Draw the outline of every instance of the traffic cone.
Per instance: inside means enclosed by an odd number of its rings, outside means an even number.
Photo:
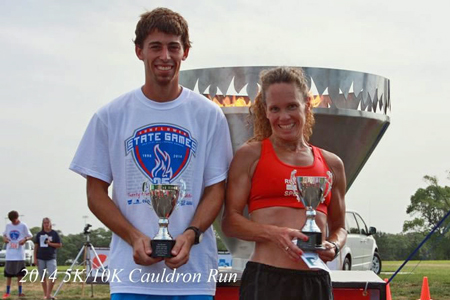
[[[386,286],[386,300],[392,300],[391,295],[390,287],[388,281],[388,279],[386,278],[383,280],[387,283]]]
[[[428,279],[425,275],[425,277],[423,277],[423,281],[421,293],[420,299],[417,300],[432,300],[430,296],[430,293],[428,283]]]

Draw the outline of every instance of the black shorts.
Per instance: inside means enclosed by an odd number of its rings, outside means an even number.
[[[263,264],[252,262],[248,262],[241,278],[240,295],[240,300],[272,300],[276,299],[291,300],[333,300],[331,279],[328,272],[322,270],[316,271],[310,271],[287,269],[279,268]]]
[[[9,278],[14,277],[24,277],[26,273],[26,270],[25,261],[6,261],[5,263],[4,272],[4,276]]]

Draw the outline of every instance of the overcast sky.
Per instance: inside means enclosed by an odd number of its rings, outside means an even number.
[[[166,6],[182,14],[189,23],[193,47],[181,69],[231,66],[286,65],[346,69],[376,74],[391,79],[391,125],[346,196],[347,207],[359,211],[369,224],[384,232],[398,233],[407,218],[406,209],[412,195],[419,187],[425,187],[423,175],[436,175],[442,185],[450,185],[445,171],[450,169],[448,128],[450,128],[449,107],[450,44],[448,36],[450,5],[448,1],[297,1],[239,1],[235,0],[211,1],[121,1],[117,0],[81,1],[25,1],[1,0],[0,5],[0,129],[0,212],[4,217],[12,209],[18,210],[29,227],[39,226],[43,217],[48,216],[64,234],[82,232],[85,220],[96,227],[102,226],[89,211],[86,204],[85,179],[67,169],[89,120],[96,110],[116,97],[144,83],[143,65],[134,55],[134,30],[140,14],[159,6]]]

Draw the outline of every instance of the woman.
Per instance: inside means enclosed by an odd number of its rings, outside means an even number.
[[[331,281],[328,272],[309,269],[301,258],[303,251],[291,241],[295,239],[307,240],[307,236],[300,232],[306,221],[304,205],[297,200],[290,180],[292,171],[296,169],[296,176],[325,176],[331,172],[333,176],[332,190],[317,209],[316,222],[322,232],[324,250],[318,252],[319,257],[326,262],[334,259],[346,241],[344,196],[346,188],[344,165],[338,156],[332,153],[315,147],[308,143],[314,122],[308,89],[303,73],[300,69],[281,67],[263,72],[261,76],[261,89],[252,108],[255,132],[254,137],[237,151],[231,165],[229,173],[225,211],[222,228],[226,235],[255,242],[255,249],[242,276],[240,295],[240,299],[332,299]],[[250,218],[243,217],[243,210],[248,205]]]
[[[51,295],[54,284],[55,283],[57,266],[56,259],[56,249],[62,246],[58,233],[52,229],[52,224],[49,218],[45,217],[42,222],[42,229],[35,237],[34,263],[38,266],[38,271],[41,278],[41,281],[44,294],[44,299],[52,299]]]

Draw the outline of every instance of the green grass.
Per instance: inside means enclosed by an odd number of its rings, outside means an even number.
[[[428,284],[432,300],[450,299],[450,261],[409,261],[393,279],[390,284],[391,293],[392,299],[399,300],[415,300],[420,298],[423,280],[425,276],[428,278]],[[403,262],[399,261],[386,261],[383,262],[381,278],[390,278],[396,270],[400,267]]]
[[[420,299],[423,277],[427,276],[432,300],[439,300],[450,299],[450,261],[409,261],[403,268],[390,283],[391,295],[393,300],[415,300]],[[63,284],[61,289],[57,296],[59,300],[71,299],[109,299],[109,285],[93,285],[94,293],[94,297],[91,298],[91,285],[84,285],[84,296],[82,296],[82,291],[83,285],[80,283],[68,282]],[[42,290],[40,282],[31,282],[28,279],[24,286],[24,292],[27,296],[26,299],[42,299]],[[389,279],[403,262],[401,261],[383,261],[383,267],[380,276],[383,279]],[[1,295],[4,293],[5,285],[5,279],[3,276],[3,267],[1,267],[0,286]],[[16,279],[13,279],[12,290],[12,299],[17,299],[17,290]],[[62,273],[55,285],[54,291],[57,289],[63,277]],[[63,272],[69,267],[67,266],[59,266],[58,271]],[[28,266],[28,270],[33,269]]]

